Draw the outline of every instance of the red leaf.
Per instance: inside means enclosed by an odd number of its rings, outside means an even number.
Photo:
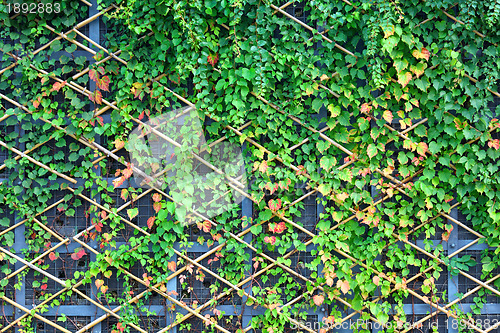
[[[109,91],[109,86],[110,80],[108,76],[104,76],[99,80],[98,80],[97,84],[98,88],[102,89],[102,90],[110,92]]]
[[[49,255],[49,259],[52,261],[56,260],[57,257],[55,253],[54,252],[50,252]]]
[[[98,90],[97,89],[94,93],[95,97],[95,103],[100,104],[98,105],[102,104],[102,93]]]
[[[128,195],[129,193],[127,189],[122,189],[121,192],[121,198],[125,201],[127,201]]]
[[[361,105],[361,112],[366,113],[368,113],[372,108],[369,104],[365,103]]]
[[[122,185],[125,180],[125,178],[124,177],[120,177],[115,179],[114,178],[113,183],[114,187],[116,188]]]
[[[296,175],[304,175],[308,172],[307,171],[303,165],[299,165],[297,168],[299,169],[296,171]]]
[[[138,117],[139,120],[142,120],[144,117],[144,111],[142,111],[140,115]]]
[[[277,200],[271,199],[268,203],[268,205],[271,210],[271,211],[275,212],[281,208],[281,199],[277,198],[279,199],[275,199]]]
[[[44,290],[48,289],[47,288],[47,284],[43,284],[42,286],[41,284],[41,289]]]
[[[342,281],[343,280],[338,280],[337,283],[337,287],[339,287],[345,295],[350,289],[350,285],[348,280]]]
[[[158,213],[162,206],[160,202],[154,202],[153,205],[153,207],[156,213]]]
[[[53,86],[50,91],[58,91],[63,87],[65,86],[66,82],[67,81],[65,81],[61,83],[59,82],[55,82],[53,85]]]
[[[39,106],[41,102],[41,98],[39,96],[38,99],[37,99],[33,101],[33,105],[35,108],[35,109],[39,107],[37,106]]]
[[[152,196],[153,201],[156,202],[157,202],[161,201],[162,196],[158,193],[154,193]]]
[[[142,276],[144,281],[146,285],[147,286],[149,287],[150,286],[150,282],[153,278],[148,276],[147,273],[143,273],[143,275]]]
[[[123,325],[120,323],[117,324],[117,328],[120,332],[124,333],[123,332],[125,328],[125,325]]]
[[[393,119],[393,115],[391,111],[389,110],[385,110],[383,114],[383,118],[389,123],[391,123]]]
[[[210,231],[211,227],[211,223],[207,220],[203,221],[205,222],[197,223],[198,228],[201,230],[203,229],[204,232],[208,233]]]
[[[176,262],[174,261],[170,261],[172,262],[168,262],[167,266],[169,270],[172,270],[170,271],[175,272],[176,268]]]
[[[103,117],[101,116],[97,116],[97,120],[102,127],[104,124]]]
[[[107,212],[103,210],[104,211],[101,211],[100,215],[102,219],[106,219],[107,217]]]
[[[324,300],[324,296],[320,295],[317,295],[313,296],[313,301],[316,306],[321,306],[319,305],[323,304]]]
[[[155,218],[153,215],[152,217],[148,218],[147,223],[148,228],[150,229],[152,228],[154,224]]]
[[[279,222],[281,223],[277,223],[272,230],[272,232],[277,233],[281,233],[285,231],[287,227],[286,226],[285,222]]]
[[[123,174],[125,177],[127,179],[131,177],[133,173],[133,170],[131,165],[130,162],[127,166],[127,167],[124,171],[123,169]]]
[[[268,166],[267,161],[262,161],[262,162],[259,167],[259,171],[262,173],[265,173],[268,168]]]
[[[215,65],[218,61],[219,57],[217,53],[214,55],[210,54],[207,58],[208,63],[213,66],[215,66]]]
[[[425,157],[426,153],[428,149],[428,148],[427,144],[425,142],[421,142],[417,145],[416,150],[419,155],[420,155]]]
[[[268,237],[270,236],[265,236],[264,241],[266,243],[270,243],[268,244],[274,245],[276,241],[276,237],[274,236]]]
[[[412,55],[417,59],[424,59],[429,60],[430,56],[430,52],[425,48],[421,48],[423,49],[421,51],[415,50],[413,51]]]
[[[95,69],[91,69],[89,72],[89,75],[90,79],[96,82],[97,82],[98,76],[98,74],[96,70]]]
[[[81,249],[77,252],[72,254],[71,257],[73,260],[77,260],[81,259],[85,254],[86,256],[85,250],[83,248],[79,248]]]
[[[493,139],[489,141],[488,140],[488,145],[490,148],[494,148],[495,150],[499,150],[500,148],[500,140],[498,139]]]

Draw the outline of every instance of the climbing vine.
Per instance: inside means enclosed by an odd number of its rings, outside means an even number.
[[[147,306],[160,294],[172,326],[191,330],[179,308],[202,321],[206,332],[226,329],[243,333],[241,319],[247,306],[263,309],[248,325],[266,332],[282,332],[297,325],[306,331],[307,313],[324,313],[321,331],[342,323],[350,311],[358,312],[361,319],[379,323],[390,333],[412,320],[403,307],[418,300],[433,310],[465,295],[451,295],[441,287],[448,274],[467,276],[471,267],[481,266],[481,282],[495,277],[500,269],[500,151],[499,30],[500,4],[499,0],[457,2],[446,0],[309,1],[288,3],[265,0],[143,1],[99,0],[100,22],[109,32],[95,45],[82,30],[89,13],[84,1],[61,1],[61,13],[11,14],[1,5],[0,117],[0,188],[1,296],[6,297],[31,276],[34,302],[40,304],[19,322],[22,332],[34,332],[32,318],[79,298],[105,306],[120,305],[114,332],[127,332],[141,325],[141,318],[155,315]],[[196,178],[190,172],[206,167],[213,171],[226,167],[210,160],[220,140],[242,148],[247,183],[243,190],[232,170],[222,170],[229,185],[221,191],[218,178],[205,177],[210,196],[244,196],[244,200],[228,206],[217,204],[218,214],[208,217],[193,210]],[[126,152],[135,148],[130,139],[134,129],[146,136],[156,132],[171,162],[165,172],[160,158],[141,171]],[[488,297],[499,296],[500,279],[495,279],[475,292],[471,314],[463,311],[458,301],[445,309],[447,315],[462,321],[467,329],[481,328],[473,316],[481,314]],[[175,146],[159,134],[160,124],[153,121],[182,108],[193,109],[203,125],[203,133],[192,123],[177,134]],[[458,230],[466,230],[483,249],[477,260],[455,248]],[[192,285],[205,282],[211,292],[206,303],[198,300]],[[305,224],[309,199],[322,208],[312,224]],[[74,266],[71,276],[50,276],[53,265]],[[22,249],[16,246],[15,224],[21,222],[25,229]],[[238,305],[239,313],[227,313],[219,309],[222,304]],[[189,257],[195,247],[208,255],[200,259]],[[21,260],[30,267],[17,272],[13,265]],[[159,178],[158,183],[149,182],[144,172]],[[71,320],[58,312],[57,324]],[[458,210],[467,221],[455,217]],[[179,288],[170,287],[174,277]],[[204,213],[213,208],[206,203]]]

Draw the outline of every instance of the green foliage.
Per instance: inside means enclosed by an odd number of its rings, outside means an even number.
[[[165,287],[176,269],[203,282],[207,273],[185,257],[195,243],[215,250],[210,260],[221,263],[216,273],[234,286],[244,284],[245,291],[228,293],[244,299],[247,305],[266,308],[264,314],[254,317],[252,327],[280,333],[291,319],[303,322],[307,309],[328,305],[327,322],[336,323],[342,318],[338,297],[355,310],[382,323],[405,321],[404,306],[410,291],[433,303],[447,303],[447,294],[435,286],[445,266],[453,276],[478,263],[459,253],[450,259],[451,209],[460,209],[489,248],[482,253],[482,280],[491,278],[500,261],[500,144],[497,132],[500,125],[490,107],[499,95],[500,4],[497,0],[457,2],[441,1],[307,1],[304,8],[311,31],[289,17],[276,1],[235,0],[175,1],[99,1],[100,10],[116,5],[103,18],[110,32],[103,49],[89,57],[75,56],[75,51],[91,45],[71,31],[66,37],[78,40],[81,46],[65,39],[55,39],[49,27],[65,33],[85,18],[87,9],[81,1],[61,1],[63,15],[45,13],[21,15],[11,19],[3,9],[0,20],[5,27],[0,33],[1,69],[0,91],[17,104],[2,102],[2,142],[24,152],[49,169],[10,153],[3,163],[10,176],[0,186],[1,228],[11,227],[13,212],[26,219],[26,247],[22,254],[32,261],[59,241],[45,227],[52,223],[42,214],[52,203],[62,218],[73,218],[82,205],[89,229],[79,235],[81,241],[96,244],[96,257],[85,272],[66,278],[63,299],[71,296],[79,282],[97,286],[97,297],[122,306],[120,326],[126,330],[139,322],[139,312],[147,312],[147,297],[133,302],[139,282],[168,298],[173,293]],[[136,124],[190,103],[201,113],[211,143],[220,138],[239,145],[244,143],[254,215],[242,218],[239,205],[209,221],[187,226],[178,221],[191,217],[190,203],[180,193],[156,197],[160,192],[133,188],[129,182],[133,167],[124,159],[118,168],[110,166],[111,158],[95,145],[96,141],[114,154],[121,150]],[[299,199],[314,189],[324,210],[313,232],[300,222],[305,204]],[[292,268],[290,252],[310,252],[306,245],[315,246],[312,260]],[[121,296],[108,293],[107,280],[119,273],[125,287]],[[141,223],[140,199],[154,200],[152,219]],[[215,300],[209,306],[214,312],[208,331],[226,325],[215,311]],[[0,233],[1,246],[9,249],[14,243],[13,231]],[[136,264],[145,268],[138,281],[124,272]],[[415,291],[407,282],[413,273],[421,274],[422,285]],[[76,261],[93,251],[82,245],[70,256]],[[210,290],[215,298],[229,289],[219,281]],[[486,293],[482,288],[472,312],[480,313]],[[33,288],[39,291],[49,278],[40,273]],[[188,130],[179,140],[193,143],[197,136]],[[38,259],[37,266],[46,269],[53,258]],[[71,185],[56,174],[83,180]],[[8,131],[7,126],[19,126],[24,135]],[[186,170],[186,193],[194,192]],[[22,320],[26,332],[32,326],[30,317]],[[4,264],[2,272],[9,275],[13,265]],[[310,273],[306,281],[296,276],[306,270]],[[188,162],[176,166],[180,171],[189,169]],[[412,246],[425,238],[423,250]],[[35,53],[40,45],[51,42],[49,47]],[[246,232],[253,234],[250,243],[243,239]],[[168,301],[169,312],[175,313],[172,301]],[[79,194],[97,202],[87,203]],[[459,319],[468,317],[457,309]],[[186,234],[196,231],[196,240]],[[43,301],[53,294],[43,292]],[[292,306],[285,304],[301,296]],[[64,313],[56,321],[65,323]],[[274,280],[272,288],[263,285]],[[182,155],[182,146],[174,154]]]

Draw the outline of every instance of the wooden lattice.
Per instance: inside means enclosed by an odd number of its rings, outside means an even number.
[[[18,215],[16,220],[4,213],[11,221],[0,230],[0,236],[13,232],[19,237],[18,227],[42,228],[51,235],[50,246],[35,254],[33,260],[27,261],[20,252],[12,253],[9,248],[0,247],[2,260],[15,259],[18,263],[10,274],[0,276],[9,282],[2,298],[3,306],[12,308],[12,315],[2,316],[0,332],[10,332],[24,319],[32,315],[38,331],[89,332],[100,326],[100,332],[111,332],[111,326],[119,322],[122,304],[105,304],[95,297],[95,287],[78,283],[69,289],[64,281],[76,271],[86,271],[88,264],[101,250],[89,243],[85,236],[95,231],[96,227],[84,213],[84,209],[94,206],[110,215],[115,214],[87,191],[80,193],[76,190],[79,179],[55,170],[40,159],[43,154],[56,154],[60,149],[51,145],[51,137],[28,149],[19,149],[0,138],[1,153],[14,156],[16,161],[25,160],[69,183],[68,187],[59,189],[43,211],[37,213],[32,222]],[[305,204],[301,218],[287,218],[272,212],[276,222],[284,221],[296,229],[307,251],[293,250],[283,255],[261,252],[251,241],[250,228],[243,228],[238,234],[228,232],[233,241],[244,245],[254,258],[268,264],[248,274],[237,284],[219,275],[218,262],[208,263],[228,242],[219,244],[205,252],[193,251],[186,254],[174,248],[178,262],[183,262],[166,279],[166,284],[181,292],[173,294],[163,290],[164,283],[149,285],[143,280],[141,267],[120,268],[123,275],[106,281],[112,291],[120,295],[124,276],[135,282],[136,290],[130,304],[142,297],[146,303],[183,310],[174,310],[181,315],[176,322],[165,313],[145,318],[139,324],[129,324],[136,332],[186,332],[190,330],[185,324],[191,323],[193,332],[206,320],[202,312],[212,306],[209,286],[215,283],[220,284],[227,293],[217,295],[215,300],[220,305],[243,306],[249,300],[257,301],[251,291],[252,281],[260,279],[263,286],[278,284],[279,276],[262,281],[274,268],[279,267],[296,282],[296,293],[288,296],[283,292],[280,296],[285,306],[294,304],[313,294],[324,291],[326,284],[310,289],[305,286],[314,284],[310,271],[304,265],[317,257],[310,254],[316,232],[316,218],[320,213],[315,198],[321,196],[321,189],[306,184],[300,191],[299,195],[283,210],[296,209],[299,203]],[[429,314],[416,316],[417,324],[447,317],[458,319],[457,313],[451,308],[456,304],[470,298],[482,289],[489,290],[493,295],[500,296],[500,292],[494,283],[500,274],[484,282],[476,274],[459,270],[459,280],[470,286],[461,291],[464,295],[445,304],[435,304],[429,298],[410,288],[408,292],[415,303],[427,304],[431,310]],[[42,27],[53,32],[53,39],[37,48],[35,55],[57,41],[64,40],[75,45],[80,52],[87,52],[92,58],[100,49],[106,55],[98,64],[116,61],[121,66],[127,66],[128,62],[120,57],[121,51],[112,52],[82,32],[85,27],[116,10],[117,6],[110,6],[85,19],[69,31],[60,32],[48,25]],[[152,186],[135,199],[122,200],[117,192],[113,194],[116,199],[114,203],[121,221],[127,228],[121,237],[124,242],[135,232],[150,237],[144,217],[151,213],[150,195],[157,192],[172,202],[174,198],[156,186]],[[116,168],[127,167],[127,162],[119,157],[126,156],[125,148],[110,149],[100,141],[92,141],[69,133],[64,125],[54,126],[49,120],[39,119],[65,134],[70,141],[79,147],[89,147],[100,155],[91,162],[96,168],[103,159],[115,159],[115,163],[108,162],[111,179]],[[255,92],[249,92],[256,98],[313,135],[335,147],[345,155],[347,161],[337,169],[342,170],[356,162],[357,154],[326,134],[329,127],[315,128],[268,101]],[[276,15],[280,14],[314,34],[319,34],[323,43],[329,43],[346,55],[357,56],[326,36],[329,29],[319,32],[298,14],[299,10],[291,1],[280,7],[270,4]],[[410,235],[439,217],[452,222],[456,227],[468,232],[470,238],[466,246],[448,247],[448,258],[453,258],[465,253],[484,237],[463,220],[445,212],[412,229]],[[60,304],[95,308],[91,314],[81,317],[74,310],[67,314],[68,320],[63,323],[56,321],[56,316],[40,314],[32,309],[40,309],[70,290],[74,293]],[[48,290],[53,294],[47,300],[39,299],[26,281],[25,301],[19,303],[13,287],[21,273],[26,272],[25,281],[34,280],[35,271],[50,279]],[[50,262],[50,267],[43,269],[34,264],[57,249],[68,247],[72,250],[77,246],[84,248],[87,256],[66,266],[63,259]],[[334,301],[346,310],[339,325],[354,320],[365,312],[371,322],[379,322],[368,309],[354,310],[349,299],[339,295]],[[250,325],[239,316],[221,318],[213,327],[222,332],[251,331]],[[268,155],[274,155],[265,142],[243,135],[243,130],[253,123],[249,121],[238,127],[226,126],[229,132]],[[381,176],[392,183],[394,191],[410,198],[405,185],[419,177],[421,171],[400,180],[386,170],[375,169]],[[282,311],[282,305],[275,310],[291,324],[308,332],[318,331],[309,325],[323,317],[323,310],[304,321]],[[199,289],[199,293],[191,293],[180,287],[179,277],[193,269],[201,271],[211,283],[207,285],[193,278],[188,280],[191,290]],[[424,118],[405,129],[398,128],[398,123],[388,123],[383,126],[403,140],[408,140],[407,134],[419,126],[426,126],[428,118]],[[75,94],[88,98],[94,89],[77,84],[75,80],[90,72],[89,67],[74,75],[67,85]],[[58,217],[58,207],[67,195],[71,198],[70,205],[77,200],[82,202],[81,207],[75,207],[75,217]],[[400,244],[412,247],[424,257],[431,258],[446,266],[443,261],[411,239],[396,237]],[[8,103],[21,112],[31,113],[30,109],[4,91],[0,91],[1,103]],[[339,255],[356,263],[351,269],[374,269],[367,263],[359,260],[349,251],[338,248]],[[148,84],[158,83],[167,92],[189,107],[197,108],[190,100],[158,82],[167,74],[162,74]],[[104,97],[94,116],[104,115],[117,107],[117,102]],[[254,206],[254,215],[258,209],[258,200],[230,182],[231,187],[246,197],[243,205]],[[392,195],[386,193],[378,196],[373,205],[367,205],[360,211],[365,213],[392,199]],[[299,173],[300,167],[277,156],[270,160]],[[19,56],[8,52],[12,60],[10,65],[0,70],[0,75],[18,66]],[[484,329],[472,323],[468,326],[479,332],[495,332],[500,326],[499,322]],[[139,217],[132,221],[124,212],[131,206],[139,206]],[[432,267],[423,272],[413,272],[406,285],[422,283],[418,280]],[[340,96],[318,80],[312,79],[321,90],[337,98]],[[289,148],[292,153],[313,140],[312,135]],[[334,225],[331,230],[356,218],[357,210],[351,209],[352,216]],[[443,15],[460,24],[465,24],[450,13],[451,9],[441,11]],[[0,122],[6,121],[11,115],[1,110]],[[134,126],[145,124],[141,119],[131,117]],[[63,83],[67,78],[53,76],[51,81]],[[196,241],[200,231],[196,229],[190,240]],[[200,216],[216,227],[217,221]],[[95,8],[95,4],[81,0],[83,4]],[[471,82],[478,82],[473,76],[465,75]],[[43,69],[33,68],[43,75],[48,72]],[[500,97],[498,92],[488,89],[491,94]],[[79,38],[67,37],[73,31]],[[213,145],[227,139],[221,136]],[[452,209],[459,207],[459,202],[453,202]],[[480,138],[468,141],[467,145],[477,142]],[[215,169],[207,160],[203,162],[210,168]],[[3,163],[0,167],[0,173],[7,168]],[[230,30],[229,26],[221,24],[222,29]],[[70,150],[63,151],[64,156],[69,156]],[[387,244],[385,250],[389,249],[395,244]],[[474,31],[479,37],[484,37],[480,32]],[[50,147],[45,151],[38,151],[44,147]],[[332,78],[340,73],[332,73]],[[375,274],[384,274],[375,270]],[[385,297],[379,296],[381,302]]]

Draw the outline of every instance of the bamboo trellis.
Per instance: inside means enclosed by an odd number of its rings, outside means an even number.
[[[14,254],[6,248],[0,248],[3,258],[12,258],[18,261],[17,269],[2,279],[11,280],[26,270],[34,270],[44,275],[61,287],[50,298],[31,307],[7,295],[2,297],[3,306],[11,306],[14,320],[8,320],[9,316],[5,314],[0,332],[10,332],[24,319],[31,315],[46,325],[63,332],[88,332],[100,327],[101,332],[105,331],[105,323],[110,323],[112,318],[120,319],[119,311],[124,307],[120,305],[112,307],[105,306],[98,300],[82,291],[82,282],[68,289],[62,279],[34,264],[56,249],[76,243],[83,247],[89,255],[99,253],[99,249],[90,245],[83,236],[95,229],[95,225],[91,225],[71,236],[64,236],[43,223],[42,216],[65,200],[61,199],[51,204],[36,217],[33,222],[50,234],[54,243],[29,262],[18,253]],[[265,253],[259,253],[249,240],[250,228],[236,234],[228,232],[233,240],[244,245],[253,257],[263,258],[270,264],[237,283],[229,281],[201,263],[224,247],[227,242],[214,247],[198,257],[192,258],[175,249],[175,254],[186,262],[167,278],[167,284],[176,284],[177,279],[191,267],[195,267],[227,286],[229,293],[238,294],[243,305],[248,299],[255,300],[248,287],[252,281],[275,267],[279,267],[299,281],[311,281],[311,276],[306,276]],[[35,312],[69,290],[103,314],[91,314],[92,319],[79,326],[71,328]],[[181,323],[196,319],[200,322],[208,321],[201,313],[212,305],[208,301],[193,308],[171,294],[161,290],[159,284],[148,286],[142,278],[130,270],[121,267],[122,272],[137,283],[144,290],[129,300],[130,305],[150,292],[161,297],[163,301],[184,310],[179,320],[165,321],[165,326],[154,327],[155,332],[170,332],[180,327]],[[94,40],[80,32],[81,28],[99,20],[100,16],[117,9],[111,6],[77,24],[73,29],[65,32],[58,32],[49,25],[43,27],[53,33],[54,38],[36,50],[35,54],[47,48],[57,40],[66,40],[94,57],[100,49],[108,55],[97,63],[104,64],[109,61],[116,61],[125,67],[128,63],[120,57],[121,51],[111,52]],[[415,291],[407,289],[412,296],[430,307],[431,313],[422,316],[417,322],[422,324],[444,313],[447,317],[459,319],[451,307],[484,288],[500,297],[500,292],[493,284],[500,274],[486,281],[482,281],[469,273],[459,270],[460,276],[477,284],[460,298],[455,299],[446,304],[437,304]],[[352,159],[339,167],[339,171],[354,163],[357,155],[325,134],[329,126],[317,129],[292,116],[256,93],[250,93],[259,100],[336,147]],[[11,152],[17,161],[23,158],[72,184],[77,184],[79,180],[54,170],[49,166],[30,156],[32,152],[49,142],[51,138],[23,151],[5,144],[0,138],[0,145]],[[410,231],[413,233],[439,217],[449,220],[456,226],[471,233],[475,238],[461,248],[449,249],[448,258],[458,257],[485,237],[448,213],[442,212]],[[319,32],[293,15],[293,11],[286,10],[294,7],[293,2],[288,2],[280,7],[270,5],[275,14],[281,14],[311,32],[319,34],[323,42],[330,43],[347,55],[355,56],[353,52],[342,47],[326,36],[329,29]],[[124,148],[108,150],[101,145],[70,134],[64,126],[56,126],[41,118],[82,145],[89,147],[100,154],[92,163],[96,166],[107,157],[122,163],[117,154],[124,152]],[[340,297],[335,297],[337,302],[350,309],[339,324],[350,321],[359,315],[368,314],[371,321],[377,322],[377,318],[370,314],[369,309],[353,310],[350,302]],[[401,181],[377,168],[379,174],[390,181],[394,189],[404,195],[408,195],[404,185],[420,175],[421,170]],[[63,190],[111,215],[115,214],[89,195],[75,192],[75,187],[70,186]],[[274,217],[286,222],[307,236],[306,246],[313,245],[314,231],[302,226],[292,219],[279,216],[273,212]],[[406,135],[420,125],[426,124],[427,119],[423,119],[404,130],[398,130],[392,123],[384,126],[402,139],[407,139]],[[281,311],[282,307],[278,307],[276,311],[290,323],[308,332],[316,332],[310,327]],[[308,186],[305,193],[290,204],[285,210],[319,193],[318,189],[313,186]],[[425,257],[440,260],[416,244],[400,237],[394,238],[415,249]],[[29,108],[0,91],[0,98],[16,107],[23,112],[30,113]],[[174,203],[173,198],[156,186],[152,186],[141,194],[135,201],[154,193],[159,193]],[[96,113],[96,117],[118,107],[116,101],[108,101],[104,97],[102,106]],[[125,216],[119,214],[120,221],[145,236],[151,235]],[[1,236],[24,226],[28,221],[21,216],[16,223],[0,231]],[[352,260],[356,266],[374,270],[347,251],[338,250],[339,254]],[[77,94],[88,97],[92,92],[73,81],[67,84]],[[271,153],[266,146],[247,136],[243,141],[266,153]],[[500,322],[484,329],[473,323],[468,323],[476,332],[497,332]],[[159,85],[186,105],[195,108],[194,104],[167,87]],[[222,322],[213,324],[217,330],[227,333],[236,331]],[[238,128],[227,126],[229,131],[241,137],[242,131],[252,123],[248,122]],[[94,47],[88,47],[67,36],[72,31]],[[237,186],[231,184],[232,188],[244,195],[249,204],[258,202]],[[299,171],[298,166],[287,163],[277,155],[274,159],[295,172]],[[364,208],[365,212],[391,198],[388,194],[384,194],[372,206]],[[138,332],[151,332],[150,327],[140,324],[130,324]],[[311,80],[327,93],[337,98],[337,94],[316,80]],[[413,275],[406,283],[411,283],[432,269],[428,267],[426,271]],[[332,230],[356,217],[356,211],[351,210],[352,214],[349,218],[336,224]],[[118,213],[132,205],[131,199],[118,206]],[[293,152],[311,140],[307,138],[289,149]],[[292,305],[304,298],[306,294],[301,294],[283,306]],[[449,13],[449,9],[442,14],[460,24],[465,24]],[[195,211],[194,213],[215,226],[217,222]],[[16,61],[9,66],[0,70],[0,74],[19,65]],[[300,252],[294,249],[282,257],[288,259]],[[76,79],[88,73],[89,67],[72,77]],[[250,324],[240,324],[244,332],[252,331]],[[131,118],[136,125],[145,125],[140,119]],[[148,83],[158,82],[167,74],[163,74]],[[33,69],[44,75],[48,73],[32,65]],[[63,78],[52,76],[55,82],[64,82]],[[199,157],[209,168],[216,169],[208,162]],[[500,97],[500,93],[488,89],[491,94]],[[12,116],[5,114],[0,119],[4,121]],[[222,136],[211,145],[226,140]],[[9,53],[13,60],[20,60],[16,55]],[[79,0],[88,6],[94,6],[87,1]],[[466,143],[471,144],[480,140],[477,138]],[[479,37],[485,37],[480,32],[474,31]],[[220,294],[215,301],[221,300],[224,295]],[[319,322],[324,315],[317,314]],[[379,296],[377,300],[383,301],[385,297]],[[471,81],[476,82],[475,78],[468,76]],[[456,208],[460,203],[455,203],[452,208]],[[7,168],[2,164],[0,171]],[[223,23],[222,28],[229,30]],[[423,24],[433,19],[426,19]],[[339,74],[333,72],[332,77]],[[31,287],[25,283],[25,288]]]

